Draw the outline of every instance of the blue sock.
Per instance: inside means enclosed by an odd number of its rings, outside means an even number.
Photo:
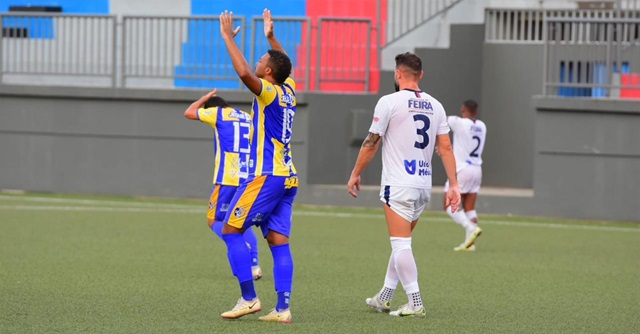
[[[244,236],[244,241],[249,245],[249,249],[252,262],[252,266],[258,266],[258,242],[255,234],[252,228],[250,226],[245,232],[243,236]]]
[[[228,253],[227,253],[233,274],[236,276],[240,285],[243,299],[248,300],[252,300],[256,298],[257,294],[254,287],[251,266],[251,256],[243,238],[242,234],[223,234],[222,238],[227,245]]]
[[[277,300],[276,311],[279,312],[289,308],[293,277],[294,266],[289,244],[288,244],[271,247],[274,265],[274,271],[275,289],[277,293]]]
[[[249,245],[249,249],[252,263],[252,266],[259,266],[258,255],[258,242],[255,234],[251,228],[248,228],[244,234],[244,238],[245,242]],[[222,238],[222,231],[224,223],[215,220],[211,227],[212,231],[219,237]]]
[[[218,221],[216,221],[212,224],[211,228],[214,233],[219,237],[222,238],[222,235],[223,223]]]

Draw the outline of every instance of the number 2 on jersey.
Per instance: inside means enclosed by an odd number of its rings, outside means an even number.
[[[414,147],[419,149],[423,149],[427,147],[429,143],[428,131],[430,127],[430,119],[425,115],[421,114],[417,114],[413,116],[414,122],[422,121],[423,126],[417,128],[417,134],[422,137],[422,141],[417,141],[414,143]]]
[[[478,157],[478,153],[477,152],[481,144],[481,140],[478,136],[474,136],[471,138],[478,141],[476,142],[478,142],[476,147],[470,154],[471,157]]]

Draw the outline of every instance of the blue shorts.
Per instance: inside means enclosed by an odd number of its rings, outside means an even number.
[[[238,188],[239,187],[234,186],[214,185],[212,188],[210,197],[209,206],[207,213],[207,219],[210,221],[223,221],[229,209],[231,201]]]
[[[298,188],[298,176],[287,177],[283,176],[263,176],[251,177],[239,186],[236,193],[231,201],[230,209],[227,213],[224,222],[229,225],[239,229],[247,229],[254,225],[260,226],[264,237],[271,231],[290,237],[292,222],[292,205],[295,199]]]

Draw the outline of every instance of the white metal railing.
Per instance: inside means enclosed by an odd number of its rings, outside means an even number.
[[[616,6],[618,9],[631,10],[640,10],[640,0],[616,0]]]
[[[542,44],[544,41],[544,19],[592,20],[604,20],[617,18],[634,20],[640,20],[640,11],[624,10],[625,11],[613,10],[561,10],[539,9],[496,9],[490,8],[486,10],[485,21],[485,42],[490,43],[511,43]],[[571,35],[562,35],[566,38],[576,38],[576,34],[583,32],[579,29],[573,29]]]
[[[197,87],[198,82],[206,83],[206,80],[236,82],[235,87],[239,89],[243,87],[233,68],[228,54],[220,37],[219,26],[219,17],[166,17],[124,16],[122,26],[122,46],[121,86],[126,87],[128,80],[134,78],[151,79],[155,78],[162,79],[178,80],[178,86]],[[244,50],[246,26],[244,17],[236,17],[233,24],[241,26],[240,36],[236,37],[241,50]]]
[[[448,10],[463,0],[387,0],[387,24],[386,39],[388,44],[398,39],[414,30],[438,15]]]
[[[3,75],[23,75],[35,77],[44,75],[61,76],[104,77],[115,83],[116,67],[115,61],[116,21],[115,16],[101,16],[46,14],[37,15],[14,13],[1,13],[0,18],[0,82]]]
[[[640,98],[640,84],[637,79],[640,74],[640,20],[633,18],[555,18],[551,17],[544,20],[544,94],[554,96],[600,98],[604,97],[623,98]]]
[[[26,84],[46,83],[73,86],[151,87],[158,88],[198,88],[245,89],[237,76],[220,35],[218,18],[197,16],[156,17],[146,16],[124,16],[119,24],[114,16],[65,15],[55,14],[13,13],[0,15],[0,83],[14,83],[17,75]],[[373,38],[376,28],[370,19],[322,17],[315,22],[306,17],[273,17],[278,37],[296,66],[294,75],[300,90],[359,92],[367,92],[377,89],[371,82],[372,72],[378,71],[375,62],[379,45]],[[262,33],[262,18],[256,17],[249,22],[243,17],[236,17],[233,25],[242,27],[236,41],[252,66],[269,46]],[[80,77],[92,78],[90,82],[76,79]],[[93,78],[98,76],[105,77],[97,83]],[[32,79],[23,80],[25,75]],[[61,74],[67,78],[58,79]]]

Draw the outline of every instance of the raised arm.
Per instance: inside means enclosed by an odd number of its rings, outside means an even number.
[[[282,52],[286,54],[286,52],[280,43],[276,38],[274,32],[274,25],[271,17],[271,13],[269,9],[264,9],[263,13],[264,31],[265,35],[272,49]]]
[[[441,158],[449,181],[449,190],[445,196],[445,207],[450,205],[452,212],[456,212],[460,203],[460,193],[456,173],[456,164],[450,139],[449,134],[437,135],[436,139],[437,151]]]
[[[193,120],[199,120],[198,113],[198,109],[202,108],[202,107],[211,97],[215,97],[217,93],[217,89],[214,89],[214,90],[206,94],[193,103],[185,110],[184,115],[187,118]]]
[[[348,182],[348,190],[351,195],[356,198],[358,197],[356,190],[360,190],[361,175],[374,157],[379,148],[381,140],[381,135],[370,132],[366,139],[364,141],[362,145],[355,165]]]
[[[242,81],[253,94],[258,95],[261,94],[262,84],[259,78],[254,74],[239,48],[234,40],[233,19],[233,14],[226,11],[220,15],[220,23],[221,33],[234,67],[238,75]],[[235,33],[237,33],[239,28],[237,28]]]

